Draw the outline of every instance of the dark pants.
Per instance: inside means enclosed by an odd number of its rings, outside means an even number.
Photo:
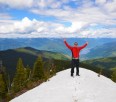
[[[71,76],[73,76],[74,70],[75,66],[76,68],[76,75],[79,75],[79,59],[72,59],[71,64]]]

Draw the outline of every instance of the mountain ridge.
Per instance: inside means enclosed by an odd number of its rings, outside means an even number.
[[[70,55],[70,51],[68,51],[63,42],[63,39],[59,38],[27,38],[29,39],[24,38],[20,39],[22,38],[17,39],[19,38],[15,39],[0,39],[0,50],[12,49],[16,48],[29,46],[40,50],[45,50],[49,51],[58,52]],[[116,39],[114,38],[110,39],[112,38],[95,38],[97,39],[93,38],[67,38],[67,42],[71,45],[73,45],[74,42],[78,42],[79,46],[83,45],[87,40],[89,43],[89,47],[88,45],[86,49],[94,48],[95,46],[99,46],[104,44],[105,43],[113,42],[116,41]],[[83,54],[83,51],[82,52]]]
[[[106,69],[110,69],[110,70],[114,68],[116,68],[116,57],[109,57],[105,58],[100,58],[88,60],[82,61],[84,63],[90,64],[94,66],[99,67]]]
[[[48,59],[53,60],[51,59],[64,60],[68,60],[70,59],[67,55],[55,52],[45,51],[38,50],[34,48],[28,47],[23,47],[21,48],[13,49],[9,49],[4,51],[0,51],[0,60],[2,60],[3,64],[3,65],[7,70],[10,74],[11,76],[15,75],[12,73],[15,73],[16,69],[17,62],[19,58],[22,58],[24,65],[25,66],[29,65],[32,69],[34,63],[38,56],[41,56],[43,60],[43,61],[47,61]]]
[[[80,75],[82,76],[77,77],[76,75],[74,78],[70,77],[70,70],[68,69],[57,73],[56,76],[53,77],[48,80],[50,81],[45,82],[39,86],[25,93],[20,96],[17,97],[10,101],[11,102],[47,102],[105,102],[115,102],[116,100],[115,93],[116,95],[116,83],[115,83],[109,79],[101,75],[99,78],[97,75],[98,74],[94,72],[86,69],[80,68]]]
[[[108,43],[106,43],[102,45],[98,46],[95,47],[90,49],[90,51],[86,54],[82,56],[83,58],[88,59],[92,59],[103,58],[112,57],[116,56],[116,46],[115,48],[116,41]]]

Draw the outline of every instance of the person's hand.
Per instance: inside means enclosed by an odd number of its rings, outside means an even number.
[[[88,42],[85,43],[88,45]]]
[[[66,41],[65,37],[64,40],[65,41]]]

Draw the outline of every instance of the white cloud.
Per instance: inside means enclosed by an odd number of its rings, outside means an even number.
[[[107,29],[105,28],[101,28],[103,29],[99,29],[93,30],[94,29],[86,30],[82,31],[81,33],[82,35],[80,36],[91,38],[103,38],[101,37],[105,38],[103,37],[108,38],[116,38],[116,32],[115,28],[111,28]]]
[[[73,0],[74,3],[80,4],[78,8],[72,9],[74,8],[70,7],[70,4],[66,5],[72,0],[0,0],[0,3],[5,4],[13,8],[20,8],[24,9],[25,8],[29,8],[28,10],[33,13],[39,14],[40,15],[49,16],[53,16],[59,19],[60,20],[66,20],[70,22],[74,22],[78,20],[83,21],[90,23],[106,23],[106,21],[111,24],[114,23],[114,20],[113,20],[116,16],[116,0],[96,0],[93,4],[93,1],[89,0]],[[93,5],[96,3],[98,6],[96,7]]]
[[[96,2],[95,0],[96,4],[102,5],[106,3],[108,1],[106,0],[96,0]]]
[[[70,27],[66,27],[62,24],[55,23],[49,22],[45,22],[39,21],[35,19],[31,20],[28,18],[26,17],[24,18],[20,21],[9,21],[9,24],[5,24],[7,23],[5,22],[2,22],[1,26],[0,24],[0,38],[15,37],[19,37],[23,38],[21,37],[29,38],[34,37],[32,38],[39,37],[116,37],[116,32],[114,28],[110,29],[103,29],[105,28],[98,30],[100,29],[96,30],[88,30],[83,28],[83,27],[87,28],[85,27],[89,26],[88,23],[82,22],[76,21],[78,22],[73,22],[71,26]],[[96,24],[91,24],[91,26],[96,26]],[[8,20],[7,22],[8,23]]]
[[[78,21],[87,22],[91,24],[91,23],[106,24],[115,24],[116,22],[116,20],[114,20],[116,16],[116,12],[110,12],[112,11],[116,11],[115,9],[116,7],[114,4],[116,3],[114,2],[109,2],[105,4],[102,6],[92,6],[92,5],[91,1],[89,4],[88,2],[88,7],[86,2],[85,1],[82,6],[81,6],[76,9],[74,9],[68,6],[64,6],[64,9],[59,8],[55,9],[41,9],[33,8],[35,9],[30,9],[30,12],[32,12],[36,14],[47,16],[51,16],[55,17],[60,20],[71,22],[71,23],[74,22]]]
[[[27,8],[36,8],[34,7],[41,9],[46,8],[50,7],[48,8],[57,8],[61,7],[62,4],[69,2],[69,0],[0,0],[0,4],[6,5],[12,8],[22,9]]]
[[[32,7],[33,5],[33,0],[0,0],[0,4],[7,5],[12,8],[21,8]]]
[[[26,17],[24,18],[20,21],[8,21],[4,20],[0,21],[0,37],[14,35],[15,35],[15,37],[25,37],[70,37],[85,37],[89,35],[87,34],[91,34],[91,37],[116,37],[116,33],[115,29],[111,28],[113,29],[87,30],[86,28],[90,27],[92,24],[92,26],[97,25],[104,25],[111,26],[116,24],[116,0],[95,0],[95,2],[91,1],[93,0],[0,0],[0,4],[6,5],[12,8],[21,9],[29,8],[25,10],[27,10],[32,13],[49,17],[55,17],[57,21],[57,23],[55,23],[51,21],[50,22],[38,21],[36,19],[30,20],[30,19]],[[67,27],[60,23],[63,22],[68,22],[72,24],[72,25]],[[69,4],[67,4],[71,1],[72,1],[78,6],[74,8]],[[6,19],[9,15],[6,14]],[[78,33],[79,35],[76,34]]]
[[[114,1],[107,3],[104,6],[109,12],[115,12],[115,14],[116,14],[116,0],[114,0]],[[115,16],[116,16],[116,15]]]
[[[12,17],[7,13],[0,13],[0,19],[11,19]]]
[[[98,6],[105,10],[106,10],[106,12],[110,13],[115,12],[116,14],[116,5],[115,7],[116,3],[116,0],[96,0],[96,4],[98,4]]]

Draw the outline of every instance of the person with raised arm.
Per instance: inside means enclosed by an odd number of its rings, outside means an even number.
[[[88,42],[87,42],[82,46],[78,46],[78,43],[76,42],[75,41],[73,46],[70,46],[67,42],[65,38],[64,41],[64,42],[67,48],[71,50],[72,54],[71,68],[71,75],[73,78],[74,70],[75,66],[76,68],[76,76],[80,76],[79,73],[79,58],[80,54],[79,56],[80,51],[88,45]]]

